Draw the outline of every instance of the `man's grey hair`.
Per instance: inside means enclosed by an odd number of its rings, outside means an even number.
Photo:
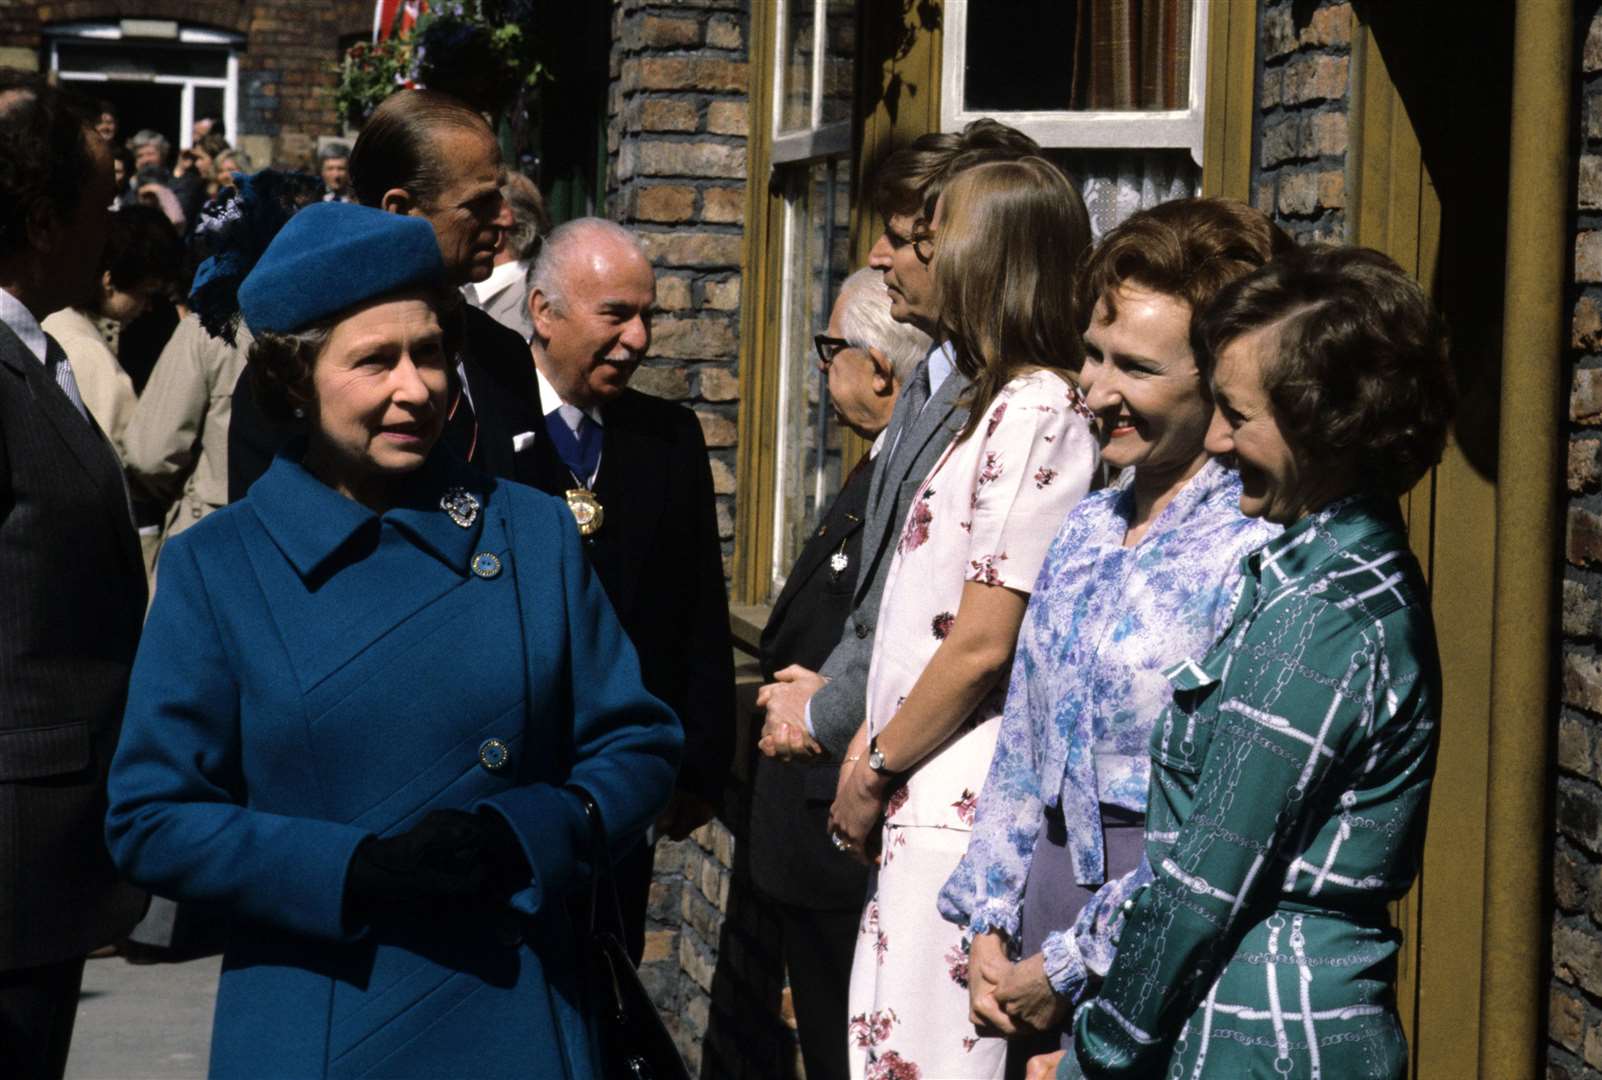
[[[129,151],[136,154],[141,146],[155,144],[164,164],[168,158],[170,153],[171,145],[167,138],[159,132],[151,129],[142,129],[127,140],[126,145]]]
[[[601,236],[627,243],[649,263],[649,255],[639,237],[632,231],[610,220],[596,217],[583,217],[558,225],[545,239],[531,267],[528,278],[530,294],[536,290],[541,292],[559,315],[564,313],[564,288],[572,260],[588,244]]]
[[[348,144],[336,141],[324,144],[317,150],[316,158],[319,168],[328,160],[349,159],[352,150]]]
[[[507,245],[519,261],[529,262],[536,257],[543,239],[550,231],[550,219],[538,187],[525,175],[516,171],[508,173],[501,189],[502,196],[513,215],[513,224],[507,231]]]
[[[858,348],[874,347],[880,350],[889,361],[898,384],[905,388],[919,362],[927,356],[932,346],[931,337],[913,325],[896,321],[890,314],[891,299],[881,272],[870,268],[863,268],[850,275],[841,285],[838,299],[841,335]]]

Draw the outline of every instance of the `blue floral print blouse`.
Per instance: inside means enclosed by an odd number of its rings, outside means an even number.
[[[938,897],[941,915],[973,935],[995,930],[1017,940],[1024,883],[1046,809],[1061,807],[1077,882],[1095,887],[1105,880],[1100,802],[1145,813],[1149,780],[1149,746],[1153,724],[1173,694],[1163,671],[1180,659],[1205,652],[1226,626],[1239,585],[1241,559],[1279,534],[1280,527],[1241,515],[1239,475],[1211,460],[1182,489],[1135,547],[1122,545],[1134,511],[1134,470],[1126,470],[1116,485],[1087,497],[1067,516],[1046,556],[1022,625],[998,743],[980,797],[968,851]]]

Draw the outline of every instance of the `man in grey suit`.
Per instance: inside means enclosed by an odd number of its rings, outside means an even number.
[[[25,1080],[60,1077],[65,1069],[86,953],[126,934],[144,911],[145,894],[118,882],[104,843],[106,771],[118,738],[127,685],[147,599],[143,563],[116,454],[84,406],[65,353],[38,325],[43,316],[94,294],[114,189],[109,148],[90,126],[93,116],[32,75],[0,68],[0,1073]]]
[[[873,198],[885,228],[869,255],[869,265],[882,272],[891,297],[891,317],[921,328],[937,343],[906,385],[893,413],[870,490],[854,607],[837,645],[817,673],[792,665],[759,690],[757,704],[767,709],[760,745],[765,754],[786,760],[825,753],[840,758],[865,717],[867,679],[884,580],[895,536],[906,516],[910,498],[968,418],[963,398],[970,382],[955,368],[941,328],[930,266],[934,236],[931,224],[937,199],[947,183],[961,171],[986,162],[1013,160],[1041,153],[1034,140],[994,120],[982,119],[969,124],[961,133],[927,133],[887,157],[876,174]]]

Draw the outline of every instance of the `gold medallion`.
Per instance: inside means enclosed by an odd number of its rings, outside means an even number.
[[[566,491],[565,498],[578,526],[581,537],[590,537],[597,533],[604,523],[604,509],[592,491],[581,487]]]

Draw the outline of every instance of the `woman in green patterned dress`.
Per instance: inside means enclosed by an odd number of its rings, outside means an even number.
[[[1193,325],[1194,352],[1215,393],[1216,411],[1206,449],[1236,458],[1243,482],[1242,511],[1286,525],[1284,533],[1244,561],[1244,588],[1229,629],[1210,651],[1169,671],[1175,698],[1153,733],[1147,865],[1126,881],[1127,903],[1105,905],[1120,920],[1117,954],[1098,993],[1076,1016],[1074,1051],[1061,1059],[1035,1058],[1031,1075],[1192,1078],[1401,1078],[1409,1058],[1393,998],[1398,935],[1386,906],[1406,892],[1416,874],[1436,753],[1441,694],[1439,661],[1424,579],[1410,550],[1396,501],[1439,459],[1454,402],[1442,326],[1422,290],[1382,254],[1358,249],[1314,249],[1279,260],[1228,287]]]

